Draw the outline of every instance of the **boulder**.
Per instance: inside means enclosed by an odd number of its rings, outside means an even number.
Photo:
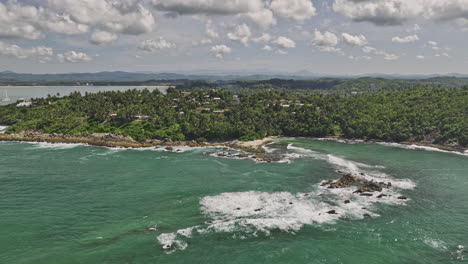
[[[326,213],[330,214],[337,214],[336,210],[331,210]]]

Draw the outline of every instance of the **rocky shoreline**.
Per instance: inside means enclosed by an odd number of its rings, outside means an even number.
[[[159,140],[149,140],[142,142],[138,142],[127,136],[125,136],[119,133],[87,133],[71,135],[59,134],[58,133],[48,134],[39,132],[27,131],[22,133],[8,134],[4,133],[0,135],[0,141],[36,142],[58,143],[81,144],[96,146],[116,148],[144,148],[153,147],[158,149],[163,148],[167,150],[176,152],[178,147],[220,147],[238,150],[243,152],[260,154],[265,152],[263,146],[272,141],[268,138],[260,141],[245,142],[241,142],[237,140],[224,142],[207,142],[185,141]]]
[[[250,154],[239,154],[242,155],[249,155],[260,161],[273,162],[275,158],[267,155],[263,146],[281,137],[269,137],[259,140],[244,142],[238,140],[214,142],[181,141],[163,140],[147,140],[143,142],[138,142],[127,136],[117,133],[87,133],[68,135],[56,133],[50,134],[32,131],[26,131],[15,134],[0,133],[0,141],[37,142],[58,143],[81,144],[104,147],[119,148],[146,148],[150,147],[163,148],[169,151],[177,151],[177,147],[219,147],[241,151]],[[451,151],[465,154],[468,150],[460,146],[437,145],[426,142],[400,142],[399,144],[410,146],[416,146],[434,148],[445,151]],[[310,139],[327,140],[348,143],[370,143],[395,144],[386,142],[373,140],[346,139],[338,137],[327,137],[325,138],[312,138]],[[233,154],[226,154],[227,157]],[[307,137],[298,137],[302,139]],[[239,157],[244,159],[244,156]]]

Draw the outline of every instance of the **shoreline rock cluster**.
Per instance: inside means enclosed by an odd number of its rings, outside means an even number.
[[[270,163],[282,161],[279,157],[275,157],[270,155],[259,153],[256,154],[240,153],[219,152],[214,154],[214,156],[223,158],[242,159],[250,159],[255,161],[258,162]]]
[[[164,148],[168,151],[177,151],[177,147],[222,147],[234,149],[245,152],[257,154],[265,153],[263,146],[271,141],[264,141],[257,145],[243,145],[240,141],[216,142],[177,141],[167,140],[149,140],[142,142],[135,141],[131,137],[125,136],[119,133],[86,133],[70,135],[55,133],[50,134],[32,131],[25,131],[20,133],[10,134],[0,134],[0,141],[38,142],[57,143],[84,144],[95,146],[117,148],[145,148],[149,147]]]
[[[391,182],[376,182],[372,180],[371,181],[364,179],[360,177],[356,177],[349,173],[345,174],[339,179],[335,181],[331,180],[323,181],[321,184],[322,187],[327,187],[328,189],[332,189],[345,188],[354,186],[358,189],[352,193],[362,196],[372,197],[376,193],[380,193],[375,197],[379,199],[384,197],[391,196],[387,194],[383,193],[385,189],[390,189],[392,186]],[[406,200],[409,199],[405,196],[399,196],[398,199],[401,200]],[[343,202],[347,205],[351,201],[347,200]]]

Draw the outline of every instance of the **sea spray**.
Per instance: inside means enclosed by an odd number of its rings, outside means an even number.
[[[161,234],[158,239],[163,246],[170,244],[177,245],[170,250],[186,248],[187,243],[183,240],[195,233],[202,234],[213,233],[243,233],[242,237],[249,236],[255,236],[260,232],[268,235],[274,230],[293,233],[299,231],[305,225],[313,225],[320,226],[324,224],[333,224],[340,220],[348,219],[353,220],[380,216],[373,209],[377,203],[393,205],[405,205],[410,199],[400,199],[399,189],[412,189],[416,186],[412,181],[396,179],[380,171],[384,167],[370,165],[349,160],[333,155],[329,155],[290,145],[285,148],[289,151],[285,155],[296,155],[301,158],[306,157],[323,160],[346,173],[350,173],[367,181],[384,181],[390,183],[393,187],[385,190],[385,196],[373,195],[369,197],[356,194],[357,187],[353,186],[342,188],[331,189],[317,183],[310,192],[304,193],[277,192],[271,193],[254,191],[238,192],[228,192],[213,196],[203,197],[200,201],[201,212],[209,219],[204,225],[181,229],[172,233]]]

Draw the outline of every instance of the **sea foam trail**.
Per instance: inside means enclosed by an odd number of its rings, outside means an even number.
[[[392,188],[384,189],[385,196],[379,198],[377,194],[369,197],[356,194],[357,186],[352,186],[343,188],[331,189],[318,183],[307,193],[276,192],[272,193],[255,191],[222,193],[218,195],[203,197],[200,201],[201,211],[209,220],[202,225],[179,230],[173,233],[160,234],[158,241],[167,248],[171,248],[171,252],[175,249],[182,249],[186,247],[185,238],[190,237],[194,234],[221,233],[242,233],[242,238],[247,235],[256,236],[260,233],[269,235],[271,231],[276,230],[287,232],[297,232],[305,225],[313,225],[332,224],[341,219],[362,219],[368,217],[379,217],[378,213],[374,212],[375,204],[405,205],[409,199],[399,199],[401,189],[411,189],[416,186],[412,181],[404,179],[396,179],[380,171],[384,167],[370,165],[349,160],[332,155],[328,155],[294,146],[288,145],[287,150],[323,160],[346,173],[351,173],[357,177],[361,177],[367,180],[383,181],[392,183]]]
[[[38,142],[25,142],[33,145],[33,148],[44,149],[69,149],[74,148],[80,146],[87,146],[86,144],[76,143],[56,143]]]
[[[414,145],[410,145],[395,143],[387,143],[381,142],[377,144],[393,147],[394,147],[411,150],[420,150],[436,152],[448,153],[466,156],[468,157],[468,150],[462,153],[463,152],[451,151],[445,150],[433,147],[425,146]]]

